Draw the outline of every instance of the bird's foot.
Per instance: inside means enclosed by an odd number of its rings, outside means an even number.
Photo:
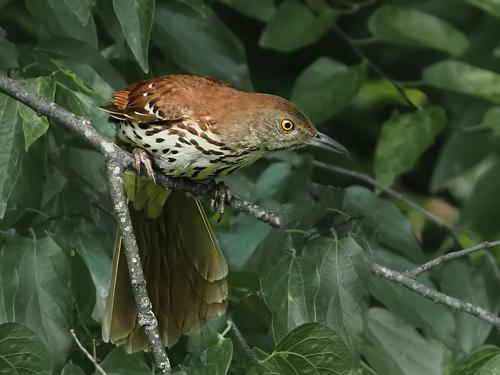
[[[132,150],[132,154],[134,161],[134,166],[139,175],[141,171],[141,166],[144,166],[145,171],[147,176],[152,179],[155,184],[156,182],[155,177],[155,173],[153,169],[152,162],[150,156],[144,149],[140,148],[135,148]]]
[[[232,198],[232,194],[229,188],[225,183],[212,181],[210,188],[213,193],[213,197],[210,201],[211,210],[220,214],[218,221],[222,220],[225,210],[225,204],[230,202]]]

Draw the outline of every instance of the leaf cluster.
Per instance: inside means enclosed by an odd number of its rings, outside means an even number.
[[[498,34],[500,8],[496,0],[431,1],[309,0],[0,0],[0,68],[26,81],[27,87],[79,115],[88,116],[100,133],[113,138],[114,129],[97,107],[108,103],[113,91],[134,81],[163,74],[202,74],[225,80],[239,89],[273,93],[291,99],[324,131],[351,149],[352,161],[316,150],[276,153],[226,179],[234,192],[280,214],[286,224],[280,231],[247,216],[228,212],[221,223],[213,223],[230,267],[230,300],[228,314],[185,337],[169,351],[176,374],[441,374],[487,374],[500,372],[500,336],[484,321],[436,304],[370,272],[369,262],[377,262],[402,272],[459,246],[446,231],[416,211],[351,178],[318,168],[312,158],[373,174],[380,185],[396,187],[435,214],[455,226],[462,247],[499,237],[500,159],[498,155],[500,128],[500,84]],[[96,370],[72,340],[70,329],[74,329],[82,344],[92,352],[108,374],[151,374],[155,366],[147,353],[129,354],[99,339],[116,227],[102,157],[75,135],[5,95],[0,95],[0,374],[92,374]],[[424,284],[498,313],[500,309],[498,254],[494,251],[447,263],[418,278]],[[253,352],[248,353],[230,326],[236,325]]]

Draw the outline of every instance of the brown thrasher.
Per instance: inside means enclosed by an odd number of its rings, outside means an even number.
[[[318,131],[297,107],[283,98],[267,94],[242,92],[221,81],[198,76],[172,75],[134,83],[114,94],[111,105],[104,108],[116,124],[118,141],[132,149],[145,150],[159,169],[169,176],[178,176],[196,180],[210,180],[230,173],[253,162],[269,151],[296,148],[307,145],[323,146],[346,155],[347,151],[342,145]],[[172,346],[181,335],[203,325],[209,319],[224,314],[227,303],[227,265],[198,200],[186,196],[181,192],[163,190],[144,178],[125,183],[133,225],[142,259],[148,290],[164,344]],[[148,343],[139,326],[136,309],[124,256],[118,236],[113,263],[113,273],[103,325],[103,340],[126,344],[127,351],[146,350]]]

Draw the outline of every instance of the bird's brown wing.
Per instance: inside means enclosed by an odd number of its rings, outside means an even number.
[[[230,89],[229,85],[224,82],[204,77],[194,76],[174,75],[170,76],[164,76],[131,84],[124,89],[114,93],[111,105],[101,108],[108,113],[112,119],[122,121],[135,121],[141,123],[146,123],[162,121],[178,121],[188,118],[199,118],[210,115],[203,99],[204,94],[220,88]]]

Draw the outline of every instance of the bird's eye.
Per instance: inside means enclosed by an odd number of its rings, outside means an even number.
[[[290,131],[294,130],[295,126],[293,122],[289,120],[285,119],[286,120],[282,120],[280,126],[281,124],[281,129],[286,132],[292,132]]]

